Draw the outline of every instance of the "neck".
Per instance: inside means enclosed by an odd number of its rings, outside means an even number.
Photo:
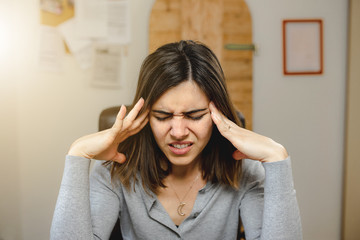
[[[170,174],[171,178],[175,180],[177,179],[182,180],[189,179],[193,179],[197,175],[201,173],[200,161],[194,161],[192,164],[184,166],[180,166],[172,165],[172,170]]]

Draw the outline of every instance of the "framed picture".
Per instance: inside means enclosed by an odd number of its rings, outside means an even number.
[[[323,74],[323,23],[321,19],[289,19],[287,20],[283,20],[283,67],[284,75],[294,75],[317,74]]]

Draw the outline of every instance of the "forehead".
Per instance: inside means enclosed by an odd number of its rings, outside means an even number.
[[[191,81],[185,81],[177,86],[172,88],[168,90],[153,104],[152,109],[163,110],[174,112],[182,112],[202,108],[207,108],[210,100],[208,98],[195,82]]]

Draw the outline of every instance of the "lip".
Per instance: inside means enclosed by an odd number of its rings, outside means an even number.
[[[176,155],[183,155],[187,153],[191,150],[193,143],[189,141],[183,141],[181,142],[173,142],[169,144],[168,145],[171,152]],[[189,145],[183,148],[177,148],[172,145]]]

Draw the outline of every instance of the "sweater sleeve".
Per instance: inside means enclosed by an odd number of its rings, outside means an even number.
[[[296,192],[294,188],[290,157],[282,161],[271,163],[263,163],[261,168],[261,163],[252,161],[246,171],[245,176],[247,190],[241,204],[240,209],[246,236],[246,239],[262,239],[270,240],[274,239],[281,240],[302,240],[302,232],[300,216],[298,205],[296,197]]]
[[[89,181],[89,176],[90,160],[85,158],[70,156],[66,156],[64,172],[54,213],[50,234],[50,239],[54,240],[61,239],[108,239],[119,214],[119,196],[112,188],[110,180],[110,175],[105,167],[101,165],[101,161],[96,161],[93,168],[91,179]]]
[[[302,232],[300,214],[296,197],[296,192],[294,188],[291,164],[290,158],[285,159],[287,160],[271,163],[263,163],[266,172],[264,192],[264,208],[262,230],[262,234],[261,239],[281,239],[302,240]]]

